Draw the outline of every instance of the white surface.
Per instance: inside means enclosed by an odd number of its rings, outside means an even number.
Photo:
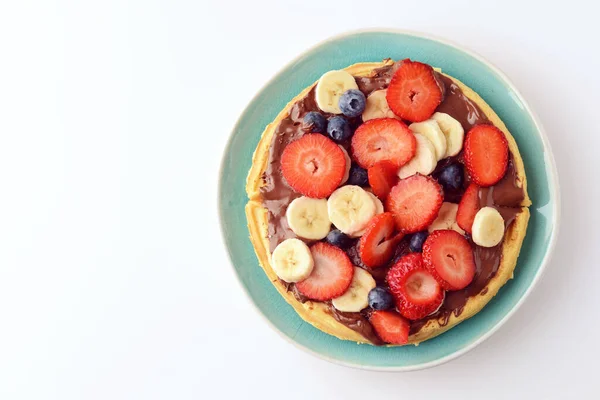
[[[451,398],[594,398],[597,394],[599,267],[599,163],[598,96],[600,92],[597,11],[579,1],[530,3],[505,0],[498,5],[443,1],[413,2],[390,1],[380,12],[369,9],[375,2],[329,4],[323,1],[248,2],[114,1],[3,2],[0,8],[0,316],[0,399],[197,399],[230,398],[293,399],[442,397]],[[216,209],[216,170],[230,129],[248,101],[279,68],[312,44],[347,29],[382,26],[419,30],[451,39],[483,55],[507,73],[538,113],[553,145],[563,192],[561,235],[553,261],[532,297],[498,333],[466,356],[434,369],[402,374],[365,372],[332,365],[301,352],[283,340],[261,320],[238,287],[220,241]],[[295,26],[311,26],[300,33]]]

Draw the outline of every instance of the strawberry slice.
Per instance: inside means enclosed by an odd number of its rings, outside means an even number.
[[[358,127],[355,132],[351,142],[351,148],[353,157],[361,167],[368,168],[380,161],[386,160],[390,161],[399,167],[405,164],[415,156],[416,150],[416,140],[414,135],[407,126],[402,122],[393,118],[382,118],[369,120]]]
[[[284,150],[281,157],[281,167],[283,176],[289,185],[296,191],[306,196],[314,198],[326,198],[342,183],[346,170],[346,158],[340,147],[331,140],[320,134],[306,134],[299,139],[287,145]]]
[[[443,189],[435,180],[430,177],[417,174],[399,181],[399,183],[393,187],[386,201],[386,209],[393,213],[395,218],[397,229],[405,233],[413,233],[423,230],[427,227],[435,220],[443,202]]]
[[[374,194],[382,200],[386,199],[392,187],[396,185],[399,179],[397,174],[398,172],[398,167],[393,163],[387,160],[383,160],[376,163],[368,169],[368,178],[369,184],[372,189]]]
[[[421,253],[410,253],[399,259],[390,269],[387,274],[386,279],[390,287],[390,291],[395,298],[397,307],[401,315],[411,320],[417,320],[423,318],[437,310],[444,300],[444,293],[440,285],[434,276],[428,271],[424,265]]]
[[[310,247],[314,263],[314,267],[309,277],[300,282],[296,283],[296,288],[305,296],[311,299],[322,301],[330,300],[343,294],[349,287],[353,278],[354,270],[353,266],[345,252],[337,247],[324,242],[319,242]]]
[[[362,261],[367,267],[374,268],[382,266],[390,260],[395,250],[395,246],[404,235],[394,235],[395,225],[394,217],[391,213],[387,212],[375,216],[369,222],[362,237],[359,241],[358,250]]]
[[[407,343],[410,329],[410,323],[396,312],[388,311],[375,311],[371,314],[370,321],[380,339],[387,343],[401,345]]]
[[[434,76],[433,70],[429,65],[418,62],[413,62],[409,60],[404,60],[392,78],[388,87],[386,97],[389,106],[394,113],[403,119],[413,122],[419,122],[428,119],[433,113],[442,100],[442,91]]]
[[[423,260],[425,265],[436,278],[442,287],[447,290],[459,290],[464,288],[470,284],[474,277],[476,269],[473,251],[468,241],[461,235],[453,230],[437,230],[430,234],[423,246]]]
[[[492,125],[476,125],[467,134],[464,144],[464,158],[465,164],[473,182],[483,187],[491,186],[497,183],[504,175],[506,171],[508,162],[508,143],[503,133],[499,129]]]
[[[456,219],[457,223],[462,229],[470,234],[475,216],[480,209],[479,194],[479,186],[473,183],[471,183],[465,192],[460,202],[457,210]]]

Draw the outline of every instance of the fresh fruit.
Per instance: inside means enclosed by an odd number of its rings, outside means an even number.
[[[449,229],[457,232],[462,235],[464,235],[464,230],[460,228],[456,221],[456,217],[458,205],[454,203],[444,202],[441,207],[435,220],[431,224],[428,228],[428,231],[431,232],[438,230],[445,230]]]
[[[310,251],[314,263],[314,267],[310,275],[305,279],[296,283],[296,287],[301,294],[313,300],[324,301],[332,299],[341,295],[345,292],[351,284],[354,272],[354,268],[348,257],[343,250],[324,242],[318,242],[310,247]]]
[[[343,184],[348,181],[350,175],[350,171],[352,163],[350,156],[342,145],[338,145],[343,152],[346,162],[346,168],[345,173],[343,178],[341,184]]]
[[[467,134],[464,145],[464,158],[465,164],[473,182],[483,187],[492,186],[502,179],[506,171],[508,162],[508,143],[504,135],[499,129],[492,125],[476,125]]]
[[[347,234],[351,234],[364,228],[376,212],[376,205],[370,196],[365,190],[358,186],[351,185],[347,185],[339,188],[332,193],[327,202],[329,219],[339,230]]]
[[[480,209],[479,192],[479,186],[473,183],[471,183],[466,190],[458,206],[456,217],[457,224],[466,232],[471,233],[472,231],[472,227],[475,216]]]
[[[436,162],[444,158],[446,153],[447,147],[446,138],[445,136],[439,127],[437,122],[433,119],[429,119],[424,121],[412,123],[409,127],[413,132],[420,134],[426,137],[433,145],[435,149],[436,158]]]
[[[286,282],[298,282],[307,278],[313,270],[314,266],[313,258],[310,250],[304,242],[295,238],[289,238],[277,245],[272,254],[271,259],[271,266],[278,277]]]
[[[364,186],[368,186],[368,174],[367,170],[363,168],[356,164],[352,164],[350,170],[349,178],[347,182],[349,185]]]
[[[497,245],[502,241],[504,234],[504,220],[500,213],[494,207],[484,207],[479,210],[475,216],[472,227],[472,240],[478,245],[484,247],[493,247]]]
[[[351,243],[351,238],[347,235],[337,229],[334,229],[329,232],[326,237],[326,241],[331,244],[337,247],[344,249],[348,247]]]
[[[343,152],[334,142],[320,134],[306,134],[299,139],[287,145],[284,150],[281,157],[281,170],[286,181],[296,191],[306,196],[314,198],[324,198],[330,195],[340,184],[345,174],[346,162]]]
[[[432,115],[432,119],[434,119],[445,136],[447,145],[446,152],[443,158],[455,156],[461,151],[463,145],[464,135],[464,130],[461,123],[446,113],[437,112]]]
[[[392,187],[396,185],[398,181],[398,177],[397,173],[398,169],[395,164],[387,160],[383,160],[376,163],[368,169],[368,181],[375,195],[384,201]]]
[[[390,309],[394,307],[394,297],[388,292],[386,288],[379,286],[374,288],[369,292],[368,297],[368,302],[370,307],[375,310],[385,310]]]
[[[396,300],[396,305],[400,313],[403,316],[411,320],[418,320],[436,311],[442,303],[444,298],[444,293],[439,283],[424,265],[421,253],[411,253],[404,256],[389,269],[386,278],[392,294]]]
[[[413,122],[419,122],[428,119],[433,113],[442,100],[442,92],[434,76],[432,68],[426,64],[404,60],[392,78],[387,91],[386,99],[392,111],[403,119]]]
[[[413,134],[404,123],[398,120],[390,118],[368,120],[357,128],[352,138],[351,147],[353,157],[361,167],[368,168],[372,166],[378,161],[387,160],[392,162],[399,167],[407,163],[415,155],[417,143]]]
[[[429,233],[428,231],[421,231],[415,233],[411,236],[409,244],[409,248],[411,252],[422,252],[422,248],[423,244],[427,238]]]
[[[445,190],[458,190],[462,187],[463,183],[463,179],[464,173],[462,165],[458,163],[453,163],[445,167],[441,172],[438,177],[438,182],[443,186]]]
[[[303,119],[303,128],[309,132],[318,133],[325,133],[327,126],[327,119],[320,113],[315,111],[311,111],[306,114]]]
[[[376,207],[376,210],[375,215],[381,214],[384,212],[384,208],[382,203],[381,200],[372,193],[368,191],[367,192],[374,202]],[[351,234],[350,236],[354,238],[359,237],[361,237],[365,232],[367,227],[365,226],[364,228]]]
[[[376,282],[369,272],[359,267],[354,267],[354,274],[349,288],[340,296],[332,299],[332,305],[338,310],[344,312],[359,312],[368,306],[368,296],[370,291],[376,286]]]
[[[399,169],[398,174],[401,179],[403,179],[418,173],[424,175],[428,175],[433,172],[437,164],[437,160],[434,146],[425,136],[418,134],[413,134],[416,142],[416,151],[414,157],[407,163]]]
[[[427,227],[434,221],[443,202],[443,192],[441,187],[436,181],[429,177],[417,174],[405,179],[401,180],[397,185],[393,187],[386,201],[386,209],[393,213],[396,223],[396,227],[401,231],[405,233],[413,233],[423,230]]]
[[[367,121],[372,119],[383,118],[392,118],[399,119],[399,117],[395,115],[391,109],[390,109],[386,99],[387,90],[378,90],[373,92],[367,97],[366,101],[366,105],[364,110],[362,114],[362,120]]]
[[[387,343],[401,345],[406,344],[408,341],[410,326],[409,322],[397,313],[390,311],[376,311],[371,314],[370,320],[369,320],[381,340]]]
[[[327,200],[323,199],[316,199],[302,196],[293,200],[289,205],[286,211],[287,222],[291,230],[299,237],[312,240],[319,240],[325,238],[330,231],[331,223],[328,217]]]
[[[352,135],[352,131],[349,122],[342,116],[333,116],[328,122],[327,129],[327,133],[330,138],[336,142],[340,143],[345,141],[349,139]]]
[[[475,274],[475,264],[473,251],[470,244],[462,235],[452,230],[438,230],[431,233],[423,246],[423,260],[425,265],[436,278],[442,287],[448,290],[459,290],[464,288],[470,284]]]
[[[390,212],[379,214],[372,218],[367,227],[359,242],[359,252],[361,259],[365,265],[371,268],[380,267],[390,260],[395,249],[396,244],[401,236],[394,236],[395,226],[394,216]]]
[[[366,99],[364,94],[360,90],[356,89],[350,89],[345,92],[340,96],[339,101],[339,107],[342,113],[346,116],[351,118],[360,116],[365,108],[366,104]]]
[[[321,76],[316,86],[315,93],[315,97],[318,107],[325,112],[335,114],[341,114],[341,111],[339,107],[339,100],[342,94],[348,90],[353,89],[358,89],[358,86],[353,76],[347,72],[342,70],[333,70],[335,71],[330,71]]]

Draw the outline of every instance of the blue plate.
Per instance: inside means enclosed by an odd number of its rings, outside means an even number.
[[[288,65],[259,92],[243,113],[233,131],[224,155],[220,174],[219,207],[223,236],[235,271],[251,300],[272,326],[291,342],[306,351],[333,362],[366,369],[393,371],[415,370],[437,365],[462,355],[493,334],[515,311],[528,295],[547,264],[556,240],[559,217],[559,189],[553,156],[546,136],[538,120],[520,94],[503,73],[475,54],[445,41],[402,31],[376,30],[352,32],[330,39],[309,50]],[[249,238],[244,210],[246,202],[245,183],[253,152],[266,125],[271,122],[289,101],[328,70],[343,68],[358,62],[379,61],[386,58],[399,59],[409,58],[430,64],[459,79],[480,94],[505,123],[517,142],[525,164],[529,193],[533,203],[528,230],[515,272],[515,276],[481,312],[442,335],[419,345],[391,348],[362,345],[337,339],[318,330],[302,320],[277,292],[259,265]]]

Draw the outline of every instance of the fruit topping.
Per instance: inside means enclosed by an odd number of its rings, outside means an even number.
[[[350,246],[352,239],[347,235],[337,229],[335,229],[330,231],[326,237],[326,241],[332,245],[344,249]]]
[[[411,236],[409,244],[409,248],[411,252],[422,252],[422,248],[423,244],[428,236],[429,233],[426,231],[421,231],[415,233]]]
[[[352,164],[350,169],[349,178],[347,182],[350,185],[364,186],[368,186],[368,174],[367,170],[363,168],[356,164]]]
[[[325,133],[327,126],[327,119],[320,113],[315,111],[311,111],[306,114],[303,119],[303,127],[307,132],[318,133]]]
[[[457,224],[466,232],[471,233],[472,231],[472,227],[475,216],[479,210],[480,206],[479,197],[479,186],[473,183],[471,183],[466,190],[458,206],[456,217]]]
[[[363,121],[367,121],[372,119],[381,118],[392,118],[399,119],[399,117],[395,115],[391,109],[390,109],[386,99],[387,90],[378,90],[373,92],[367,97],[365,110],[363,111],[362,118]]]
[[[391,190],[391,188],[397,184],[399,179],[397,174],[398,170],[397,166],[390,161],[384,160],[376,163],[368,169],[368,178],[369,184],[372,189],[374,194],[380,199],[385,200]]]
[[[359,252],[361,259],[365,265],[371,268],[380,267],[389,261],[393,255],[397,242],[402,236],[394,235],[395,227],[394,216],[390,213],[382,213],[372,218],[368,224],[366,229],[359,242]]]
[[[473,251],[468,241],[460,234],[452,230],[438,230],[431,233],[423,246],[423,260],[425,265],[436,278],[442,287],[448,290],[459,290],[464,288],[470,284],[475,274],[475,264]]]
[[[474,242],[478,245],[484,247],[493,247],[499,244],[502,240],[504,236],[504,221],[502,216],[495,208],[489,207],[484,207],[479,210],[475,216],[472,227],[472,237]]]
[[[417,143],[414,135],[403,122],[390,118],[382,118],[367,121],[358,127],[355,132],[351,143],[352,155],[361,167],[365,168],[369,168],[379,161],[386,160],[393,162],[397,167],[404,165],[415,156]]]
[[[376,213],[376,205],[368,192],[358,186],[347,185],[341,187],[333,192],[327,201],[328,205],[328,213],[330,221],[340,230],[345,233],[350,235],[365,228],[367,224]]]
[[[271,259],[271,264],[274,271],[278,277],[286,282],[298,282],[307,278],[313,270],[314,264],[311,252],[307,245],[301,240],[294,238],[289,238],[277,245],[272,254]]]
[[[366,104],[366,97],[360,90],[356,89],[350,89],[345,92],[340,96],[339,103],[339,107],[341,111],[345,116],[350,117],[357,117],[361,115],[365,108]]]
[[[447,147],[446,138],[436,121],[432,119],[428,119],[428,120],[420,122],[416,122],[409,125],[409,129],[414,132],[422,135],[426,137],[433,144],[435,151],[436,158],[436,162],[444,158],[446,153]]]
[[[508,162],[508,143],[504,135],[499,129],[492,125],[476,125],[467,134],[464,145],[464,161],[472,181],[480,186],[485,187],[492,186],[502,179],[506,171]]]
[[[456,216],[458,208],[458,205],[454,203],[444,202],[438,213],[438,215],[428,228],[428,231],[431,232],[438,230],[445,230],[450,229],[455,231],[462,235],[465,233],[460,227],[456,221]]]
[[[341,116],[333,116],[329,121],[327,127],[327,133],[331,139],[339,143],[348,140],[352,135],[352,131],[349,123],[347,119]]]
[[[387,343],[401,345],[407,343],[409,334],[410,326],[409,322],[397,313],[390,311],[374,311],[370,317],[370,321],[380,339]]]
[[[447,148],[444,158],[455,156],[461,151],[463,145],[464,135],[464,130],[461,123],[446,113],[437,112],[432,115],[432,117],[438,124],[446,139]]]
[[[393,297],[385,287],[379,286],[374,288],[369,292],[368,297],[368,302],[370,307],[375,310],[387,310],[392,308],[395,306]]]
[[[462,165],[458,163],[452,163],[445,167],[440,173],[438,177],[438,182],[442,185],[444,189],[450,191],[454,190],[455,191],[461,189],[463,184],[464,171]]]
[[[418,173],[424,175],[428,175],[434,171],[437,165],[437,160],[434,146],[427,137],[417,133],[414,134],[416,145],[416,151],[414,157],[407,163],[399,169],[398,174],[401,179],[403,179]]]
[[[323,199],[316,199],[302,196],[293,200],[289,205],[286,211],[286,216],[289,227],[299,237],[312,240],[319,240],[325,238],[330,231],[331,223],[328,217],[327,200]]]
[[[341,114],[341,111],[339,107],[339,99],[342,94],[348,90],[353,89],[358,89],[358,86],[353,76],[344,70],[332,70],[334,71],[329,71],[322,75],[316,86],[315,93],[315,99],[319,108],[325,112],[335,114]]]
[[[354,267],[354,272],[350,287],[340,296],[332,299],[332,305],[338,310],[344,312],[359,312],[368,306],[368,293],[376,286],[376,282],[369,272],[359,267]]]

